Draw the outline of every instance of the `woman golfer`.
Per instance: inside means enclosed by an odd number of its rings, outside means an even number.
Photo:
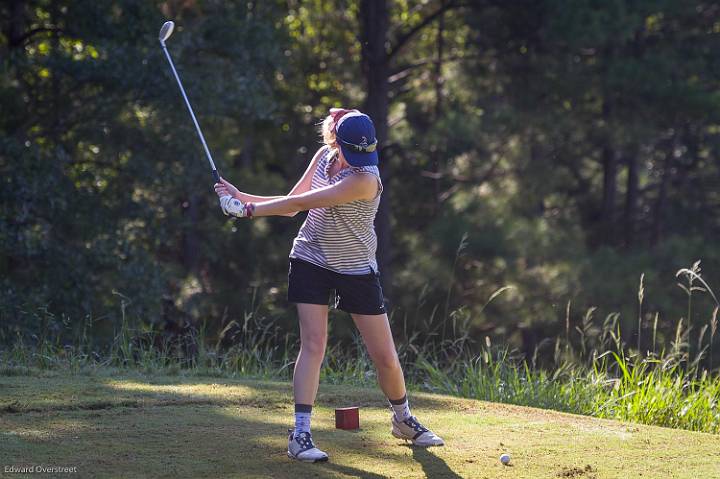
[[[383,189],[378,168],[377,142],[373,123],[368,116],[356,110],[332,109],[322,124],[323,145],[315,154],[303,176],[287,196],[264,197],[243,193],[223,179],[215,187],[224,213],[238,217],[272,216],[294,216],[298,211],[310,210],[294,241],[290,255],[288,301],[296,304],[299,318],[301,345],[294,370],[295,427],[289,431],[288,456],[306,462],[326,461],[329,455],[314,446],[310,428],[312,407],[318,390],[320,370],[326,348],[329,294],[335,289],[338,308],[351,314],[377,370],[378,381],[392,408],[391,434],[420,446],[439,446],[444,444],[442,439],[419,423],[411,413],[407,398],[403,373],[398,358],[384,305],[375,253],[377,240],[373,224]]]

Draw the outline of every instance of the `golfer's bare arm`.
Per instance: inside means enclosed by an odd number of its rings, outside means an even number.
[[[303,175],[297,183],[286,196],[293,196],[307,192],[311,190],[312,179],[317,168],[317,165],[320,159],[328,147],[324,145],[322,148],[318,149]]]
[[[295,212],[318,208],[335,206],[357,200],[375,198],[379,187],[376,177],[370,174],[353,174],[334,184],[295,195],[283,197],[266,201],[255,203],[254,216],[288,215]]]
[[[312,178],[316,170],[318,162],[324,152],[326,147],[321,147],[315,154],[304,173],[300,179],[287,195],[283,196],[265,196],[253,195],[242,192],[238,192],[237,199],[243,202],[254,202],[256,203],[285,198],[289,196],[298,195],[310,191],[311,188]],[[295,216],[298,211],[283,214],[283,216]]]

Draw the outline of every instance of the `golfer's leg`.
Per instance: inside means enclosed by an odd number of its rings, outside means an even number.
[[[325,351],[327,336],[328,305],[298,303],[297,305],[300,327],[301,347],[294,367],[293,386],[295,404],[313,405],[318,389],[320,370]]]
[[[386,314],[372,315],[352,314],[353,319],[361,334],[371,357],[377,369],[379,384],[389,401],[394,413],[392,417],[392,436],[410,441],[415,445],[426,446],[437,446],[445,444],[441,438],[418,422],[411,412],[407,398],[404,377],[399,361]]]
[[[316,397],[319,381],[319,374],[325,350],[327,331],[328,306],[320,304],[297,303],[300,327],[301,345],[295,366],[293,379],[295,408],[295,427],[290,432],[288,439],[288,457],[307,462],[328,461],[328,455],[315,446],[310,433],[312,406]]]
[[[397,354],[387,314],[375,315],[351,314],[353,319],[362,337],[377,371],[379,384],[386,397],[392,400],[402,398],[406,395],[405,383],[402,369]]]

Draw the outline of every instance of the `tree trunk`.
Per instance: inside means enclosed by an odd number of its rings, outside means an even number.
[[[651,244],[655,245],[661,241],[663,233],[663,222],[667,199],[667,191],[671,173],[670,170],[672,165],[674,152],[677,145],[677,133],[674,133],[672,139],[669,143],[669,147],[665,155],[660,175],[658,194],[654,207]]]
[[[198,269],[199,251],[199,243],[197,227],[199,220],[198,198],[196,194],[191,194],[188,198],[183,206],[184,223],[182,241],[182,256],[183,264],[187,272],[195,273]]]
[[[384,145],[387,139],[388,129],[389,57],[386,48],[389,19],[387,0],[362,0],[359,11],[361,30],[360,34],[363,72],[366,82],[367,93],[363,109],[373,120],[380,147],[379,153],[381,158],[379,167],[384,188],[375,223],[378,240],[377,260],[381,274],[381,283],[388,303],[391,296],[391,220],[391,192],[389,186],[389,165],[385,162],[382,154]]]
[[[636,222],[636,210],[638,195],[638,182],[637,151],[633,151],[626,157],[627,169],[627,180],[624,217],[624,244],[626,248],[632,247],[635,239],[634,237],[636,229],[635,220]]]
[[[443,79],[442,74],[444,47],[445,13],[444,14],[445,0],[441,0],[441,9],[443,9],[443,13],[439,16],[438,22],[437,41],[437,59],[435,65],[434,77],[435,87],[435,117],[437,121],[442,113],[442,103],[443,99],[442,92]]]
[[[25,26],[25,2],[21,0],[12,0],[9,4],[9,21],[7,24],[6,34],[8,39],[8,45],[9,49],[20,47],[22,44],[21,39],[23,35]]]
[[[437,49],[437,58],[435,64],[434,74],[435,92],[435,110],[434,114],[436,123],[442,117],[443,97],[442,90],[443,82],[442,71],[443,65],[444,43],[445,15],[444,11],[445,5],[445,0],[441,0],[441,8],[443,12],[438,19],[438,26],[436,43]],[[433,170],[435,174],[434,181],[434,199],[433,210],[436,215],[438,213],[440,192],[440,170],[441,156],[445,155],[444,146],[436,148],[433,154]]]
[[[603,172],[603,192],[601,216],[603,243],[612,244],[615,242],[615,207],[617,188],[617,156],[616,152],[611,145],[605,144],[602,150]]]
[[[61,130],[61,125],[60,116],[61,108],[60,103],[62,98],[61,93],[59,73],[57,67],[51,77],[52,99],[52,126],[51,124],[52,135],[56,144],[60,144]],[[60,10],[57,2],[51,2],[50,12],[50,16],[53,27],[60,28]],[[51,47],[53,56],[60,59],[62,55],[60,48],[60,36],[57,30],[52,33]]]
[[[603,176],[602,202],[600,222],[600,229],[602,236],[598,244],[615,244],[615,220],[616,215],[615,208],[617,188],[617,171],[618,157],[616,149],[614,148],[612,135],[609,130],[612,123],[612,108],[610,104],[610,100],[606,98],[603,104],[602,110],[602,114],[605,126],[605,130],[601,138],[602,143],[601,148],[602,154]]]
[[[240,157],[240,168],[245,171],[249,171],[252,166],[252,160],[254,157],[254,149],[255,145],[253,132],[250,132],[245,135],[244,140],[243,148]]]

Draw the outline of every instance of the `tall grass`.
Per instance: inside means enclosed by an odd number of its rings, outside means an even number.
[[[609,314],[598,328],[594,323],[595,308],[590,308],[576,328],[580,341],[571,342],[570,303],[567,304],[564,335],[555,338],[554,365],[550,368],[539,368],[536,364],[537,351],[529,359],[515,355],[505,347],[493,347],[488,337],[479,353],[472,353],[463,347],[449,363],[433,350],[421,356],[414,364],[415,383],[422,389],[492,401],[539,407],[648,424],[715,433],[720,433],[720,373],[711,369],[714,364],[712,346],[717,332],[719,303],[713,291],[700,275],[700,269],[698,261],[690,268],[678,270],[677,276],[685,280],[680,286],[687,294],[687,318],[679,318],[669,349],[657,350],[658,313],[654,315],[652,327],[652,351],[641,348],[642,310],[645,291],[642,275],[638,290],[638,328],[637,349],[633,350],[624,342],[618,313]],[[702,326],[696,334],[696,346],[692,347],[691,335],[693,331],[691,319],[694,295],[699,293],[709,294],[716,304],[708,324]],[[453,348],[454,344],[446,343],[445,347]]]
[[[506,346],[493,344],[488,336],[478,345],[468,331],[473,318],[465,307],[437,317],[437,307],[416,331],[409,332],[406,323],[401,325],[405,334],[397,344],[410,389],[444,393],[485,400],[553,409],[568,412],[720,434],[720,373],[711,371],[714,362],[712,344],[718,331],[718,304],[714,293],[700,274],[699,263],[677,273],[686,283],[680,283],[688,296],[688,318],[679,318],[672,339],[658,348],[658,313],[652,321],[652,349],[645,348],[639,335],[634,349],[624,342],[618,313],[609,314],[600,322],[595,316],[596,308],[589,308],[575,328],[571,328],[571,304],[567,304],[564,332],[540,344],[532,355],[524,356]],[[71,343],[62,342],[60,332],[69,322],[44,310],[35,311],[33,319],[39,326],[40,335],[17,336],[11,347],[0,350],[0,375],[51,374],[56,371],[84,374],[112,371],[131,371],[144,374],[193,375],[290,379],[298,346],[296,335],[282,331],[278,324],[260,315],[257,308],[235,320],[224,318],[221,332],[211,340],[202,326],[171,337],[143,325],[131,324],[125,314],[128,298],[121,297],[121,322],[109,347],[97,348],[87,333],[92,320],[88,317]],[[321,374],[322,382],[373,386],[376,382],[375,370],[358,335],[349,343],[330,342]],[[691,321],[693,295],[709,294],[717,303],[707,323],[695,333]],[[642,310],[645,291],[642,275],[638,291],[638,331],[644,327]],[[539,349],[553,345],[552,364],[539,365]],[[504,287],[493,293],[482,309],[510,288]]]

